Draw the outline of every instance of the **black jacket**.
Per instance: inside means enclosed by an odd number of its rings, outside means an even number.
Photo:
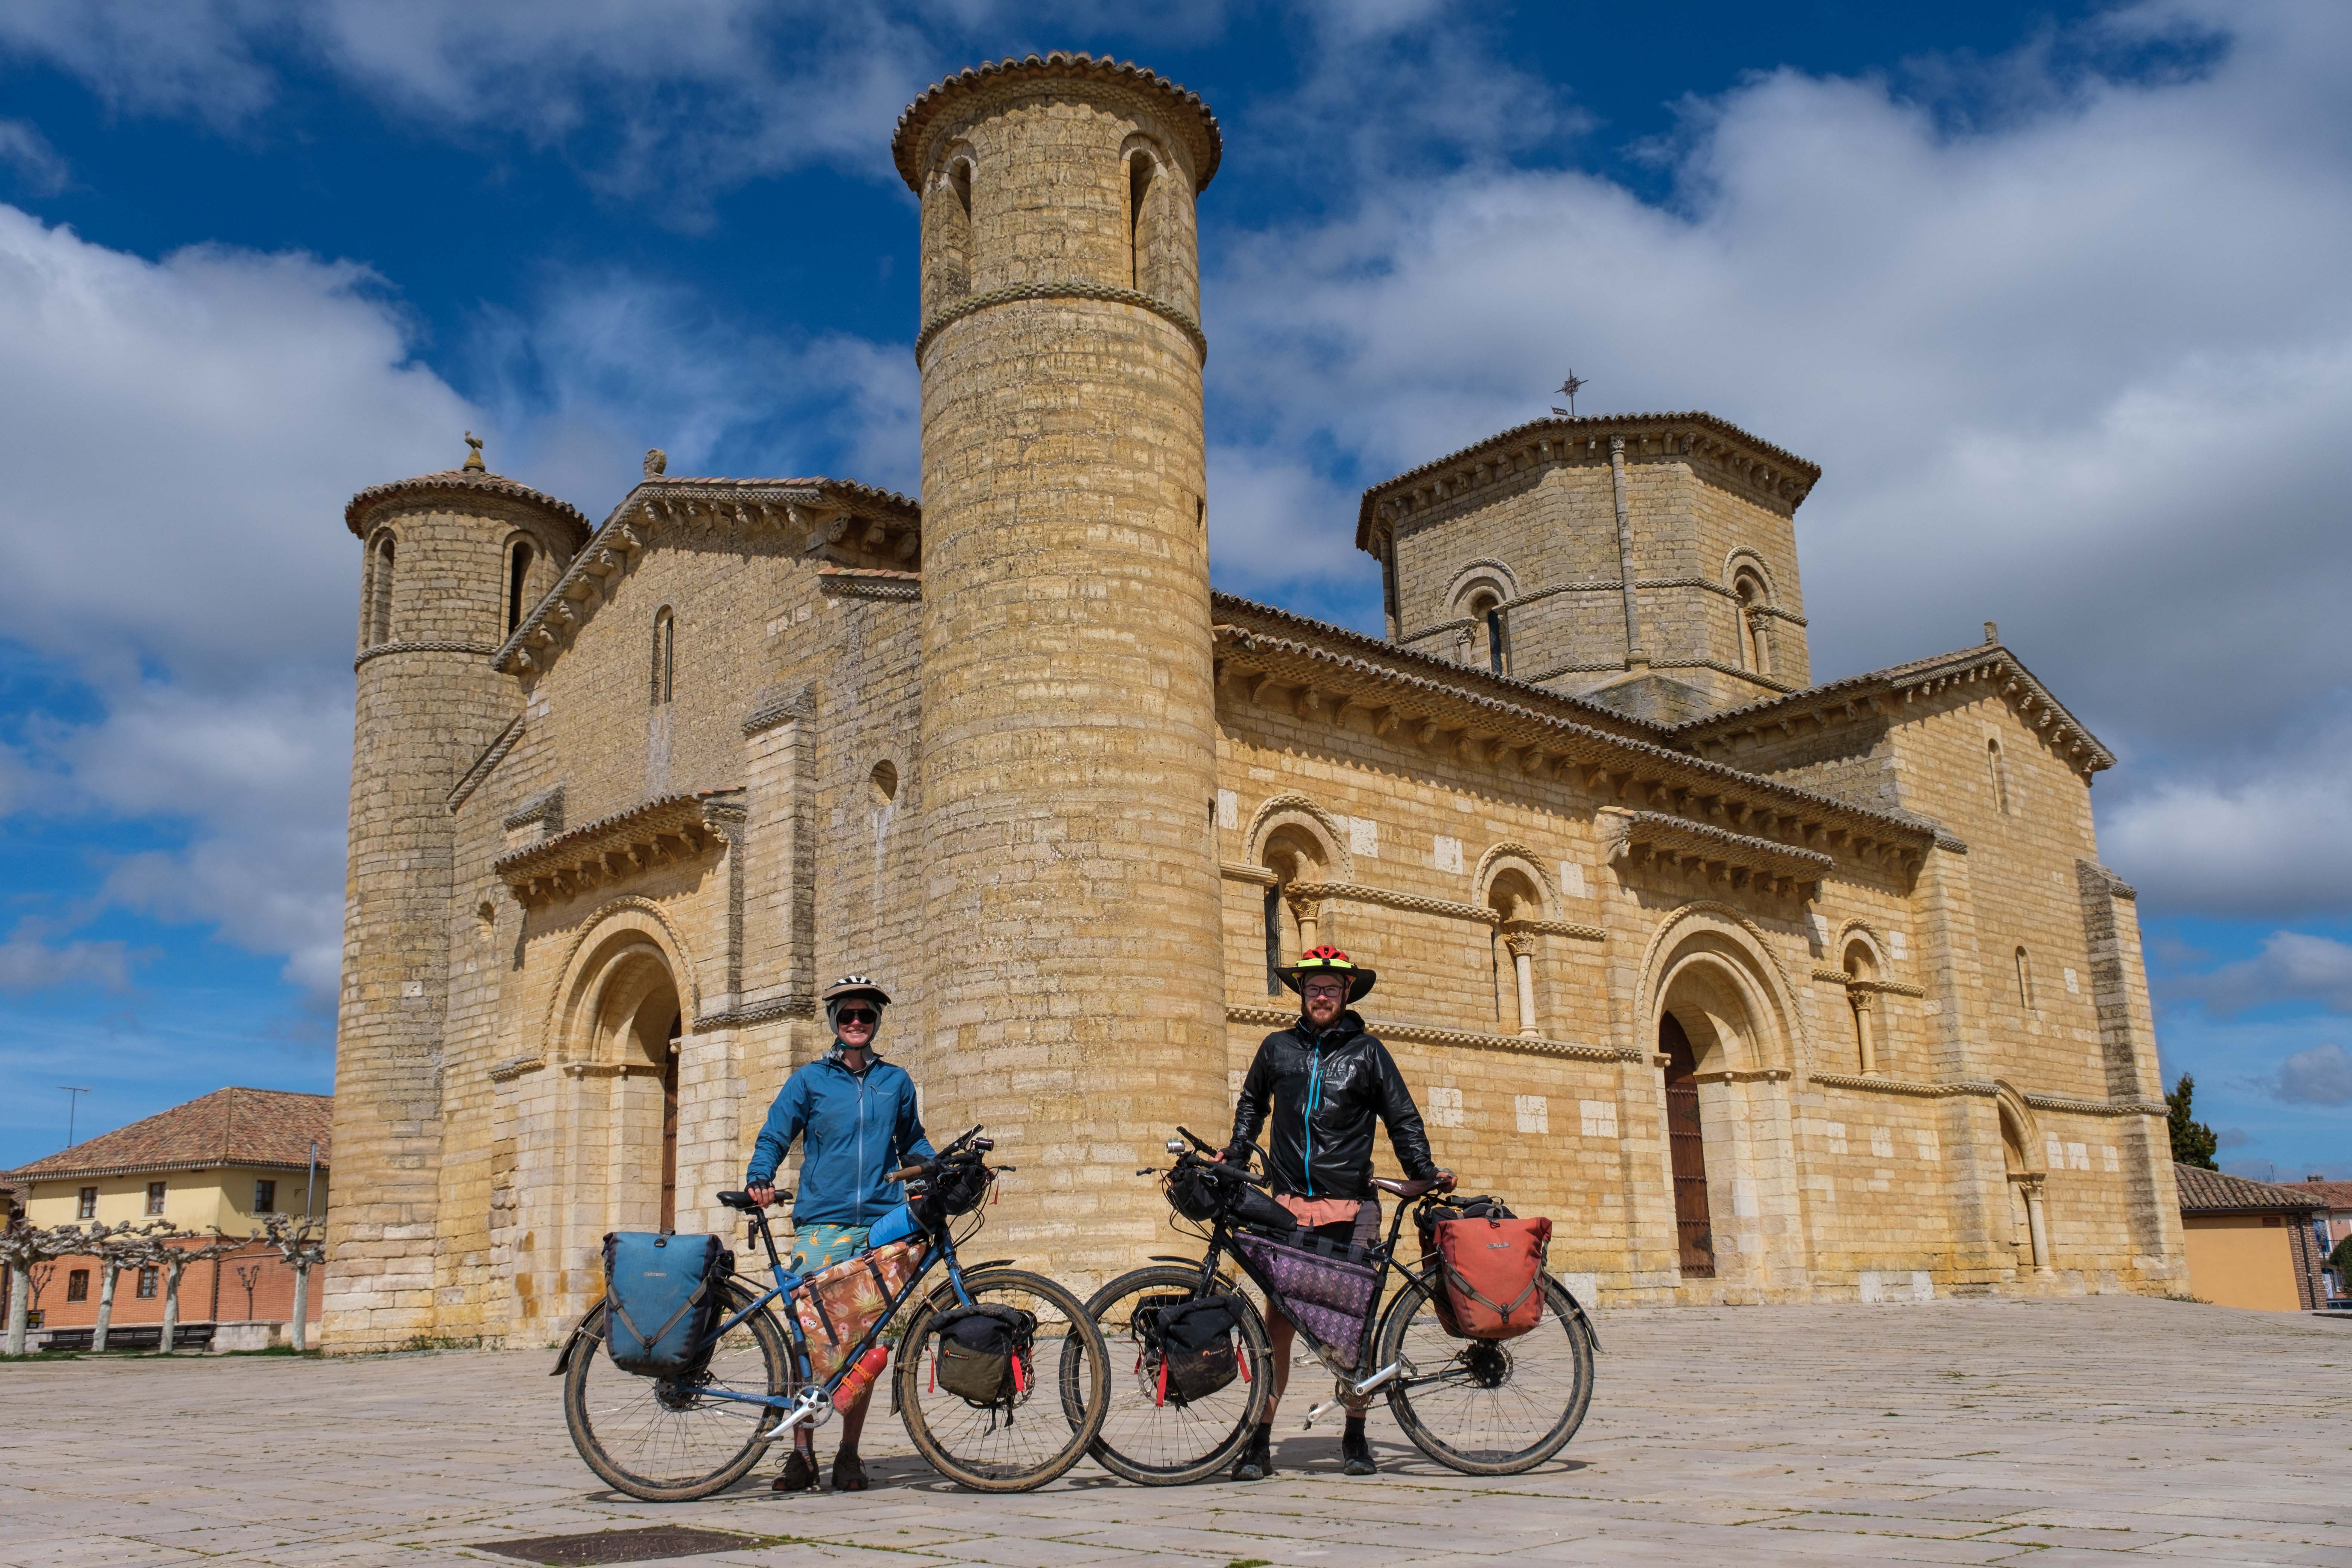
[[[1317,1038],[1305,1020],[1265,1038],[1241,1087],[1230,1147],[1243,1146],[1271,1121],[1266,1141],[1275,1193],[1312,1197],[1369,1199],[1374,1120],[1384,1121],[1400,1163],[1412,1180],[1429,1179],[1436,1173],[1420,1113],[1384,1044],[1364,1031],[1360,1018],[1350,1009]]]

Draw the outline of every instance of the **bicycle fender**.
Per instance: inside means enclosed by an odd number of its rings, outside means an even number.
[[[596,1309],[592,1309],[565,1340],[550,1376],[561,1376],[567,1371],[577,1348],[584,1339],[593,1343],[598,1336],[590,1331],[590,1323],[596,1316]]]
[[[1583,1305],[1563,1281],[1559,1281],[1555,1276],[1555,1282],[1559,1283],[1562,1293],[1568,1297],[1576,1317],[1584,1326],[1591,1340],[1594,1352],[1600,1353],[1602,1348],[1592,1319]]]

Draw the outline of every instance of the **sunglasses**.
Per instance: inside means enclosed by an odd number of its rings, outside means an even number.
[[[878,1026],[879,1015],[877,1011],[868,1008],[844,1008],[836,1015],[840,1024],[863,1024],[868,1026]]]

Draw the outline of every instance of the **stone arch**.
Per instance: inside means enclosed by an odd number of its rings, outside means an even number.
[[[1475,588],[1483,584],[1495,591],[1499,600],[1507,602],[1520,596],[1516,574],[1506,563],[1495,558],[1479,558],[1465,563],[1456,571],[1446,590],[1444,602],[1457,615],[1466,613],[1463,607]]]
[[[1471,563],[1458,571],[1447,593],[1448,616],[1472,623],[1456,634],[1456,662],[1476,665],[1483,662],[1493,673],[1503,674],[1509,671],[1508,605],[1518,596],[1516,576],[1505,563],[1486,558]]]
[[[651,900],[627,895],[603,906],[584,923],[566,952],[542,1030],[542,1056],[552,1064],[598,1060],[591,1019],[602,984],[615,962],[635,949],[664,964],[676,989],[688,1032],[700,1012],[699,986],[689,950],[664,911]]]
[[[1515,881],[1524,881],[1534,893],[1536,908],[1532,912],[1521,912],[1514,918],[1552,920],[1558,918],[1558,898],[1534,851],[1522,844],[1506,841],[1490,847],[1476,865],[1473,877],[1473,902],[1481,908],[1494,908],[1493,900],[1498,883],[1507,888]]]
[[[1751,547],[1741,545],[1728,550],[1723,563],[1721,579],[1725,587],[1733,587],[1743,572],[1751,574],[1757,577],[1766,595],[1765,604],[1776,606],[1780,595],[1774,574],[1760,555]]]
[[[1354,868],[1344,826],[1319,804],[1303,794],[1292,792],[1269,796],[1255,812],[1245,837],[1249,865],[1270,868],[1268,858],[1285,837],[1311,852],[1310,858],[1319,862],[1324,879],[1353,881]]]
[[[2024,1258],[2035,1274],[2048,1276],[2052,1264],[2050,1228],[2045,1210],[2046,1167],[2042,1133],[2023,1096],[2005,1080],[1995,1080],[1995,1091],[2012,1227],[2012,1246],[2024,1248]]]
[[[379,646],[392,640],[396,566],[397,531],[387,524],[375,530],[368,538],[364,556],[361,645],[362,648]]]
[[[1638,1014],[1645,1030],[1654,1029],[1676,986],[1686,981],[1699,984],[1704,997],[1727,1004],[1736,1000],[1749,1023],[1744,1029],[1727,1015],[1737,1039],[1714,1041],[1747,1059],[1720,1061],[1715,1066],[1727,1069],[1780,1068],[1793,1071],[1800,1053],[1810,1058],[1810,1045],[1786,971],[1759,928],[1732,908],[1708,900],[1682,905],[1663,920],[1647,945],[1639,973]],[[1707,1047],[1685,1019],[1694,1049],[1706,1069]],[[1711,1035],[1720,1032],[1712,1019],[1707,1026]]]
[[[2004,1166],[2011,1173],[2038,1178],[2047,1173],[2042,1135],[2031,1108],[2019,1091],[2004,1080],[1996,1080],[1994,1087],[2003,1143]]]
[[[1849,921],[1840,931],[1832,952],[1838,967],[1845,975],[1858,1071],[1868,1075],[1882,1069],[1885,1049],[1884,1018],[1877,1016],[1879,994],[1874,985],[1889,972],[1885,950],[1874,931],[1863,921]]]

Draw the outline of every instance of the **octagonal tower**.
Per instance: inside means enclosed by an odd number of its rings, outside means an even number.
[[[898,170],[921,199],[923,547],[922,814],[928,825],[926,912],[931,1032],[923,1067],[928,1120],[939,1133],[982,1121],[1022,1170],[994,1211],[991,1239],[1075,1282],[1131,1267],[1161,1232],[1165,1203],[1134,1173],[1179,1121],[1215,1137],[1228,1114],[1214,830],[1215,740],[1194,207],[1221,155],[1217,124],[1198,98],[1148,70],[1060,53],[964,71],[925,92],[904,114],[893,142]]]

